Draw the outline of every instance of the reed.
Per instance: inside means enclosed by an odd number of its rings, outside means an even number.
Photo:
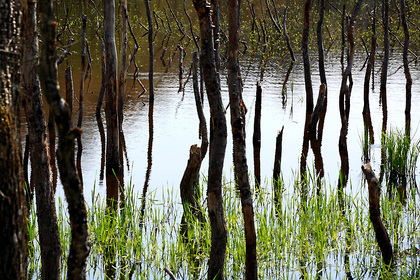
[[[391,273],[382,265],[380,254],[369,218],[367,190],[361,185],[354,188],[351,183],[346,189],[339,191],[323,181],[320,195],[316,194],[317,183],[309,171],[307,176],[306,187],[302,189],[298,178],[281,192],[276,203],[270,185],[262,186],[254,198],[259,272],[259,279],[313,279],[319,277],[323,279],[364,278],[408,279],[419,275],[418,251],[420,238],[418,192],[407,198],[404,204],[383,194],[381,200],[383,220],[389,230],[390,238],[396,252],[396,265]],[[124,205],[116,212],[108,211],[104,199],[93,193],[88,215],[92,247],[88,264],[88,279],[104,279],[123,276],[130,279],[168,279],[165,269],[170,271],[179,279],[206,279],[208,257],[210,252],[210,229],[207,216],[204,223],[192,218],[185,235],[180,234],[180,223],[183,212],[178,193],[166,189],[160,195],[155,191],[147,195],[144,223],[139,224],[141,212],[140,194],[127,186]],[[224,179],[224,204],[228,233],[226,279],[244,279],[245,241],[240,201],[234,182]],[[39,249],[33,210],[29,222],[31,245],[30,269],[33,273],[30,279],[37,279],[40,272]],[[69,244],[69,233],[68,220],[63,202],[59,204],[60,235],[64,244]],[[206,210],[206,201],[202,200],[202,207]],[[203,189],[207,182],[203,179]]]

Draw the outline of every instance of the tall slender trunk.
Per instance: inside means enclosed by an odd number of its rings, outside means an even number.
[[[29,0],[27,10],[25,14],[25,40],[24,49],[23,86],[24,92],[26,117],[28,125],[28,132],[30,144],[31,163],[32,173],[31,180],[35,188],[37,204],[36,202],[42,265],[42,279],[60,279],[61,269],[61,247],[56,212],[53,184],[51,178],[48,143],[46,132],[46,121],[40,89],[39,77],[36,71],[38,64],[38,40],[36,28],[36,1]]]
[[[107,205],[111,207],[116,207],[119,193],[119,180],[121,173],[121,167],[119,157],[119,132],[118,125],[117,102],[117,56],[115,40],[115,0],[103,0],[104,22],[104,39],[106,60],[106,94],[105,99],[106,105],[105,109],[106,121],[106,168],[105,172],[106,176],[107,196]]]
[[[67,279],[86,279],[86,262],[90,249],[86,207],[81,184],[78,177],[74,160],[74,142],[76,137],[81,133],[80,129],[72,129],[67,105],[61,97],[58,88],[56,58],[56,23],[53,14],[53,1],[49,0],[40,0],[38,8],[41,34],[43,44],[39,68],[39,74],[43,91],[56,121],[59,137],[59,141],[57,153],[57,160],[61,179],[68,204],[71,232],[71,240],[70,249],[68,257],[68,264]]]
[[[211,248],[210,257],[208,265],[208,279],[224,279],[224,264],[226,255],[227,233],[222,200],[222,176],[226,145],[227,141],[227,130],[223,104],[222,104],[219,73],[216,66],[216,61],[217,53],[214,49],[214,38],[212,28],[213,24],[218,27],[218,23],[213,23],[211,16],[211,9],[205,0],[194,0],[193,2],[198,15],[200,27],[201,49],[200,62],[211,112],[210,141],[210,152],[207,195],[208,197],[208,207],[211,230]]]
[[[241,202],[244,219],[245,239],[246,246],[245,267],[245,279],[257,279],[258,272],[256,242],[256,234],[254,218],[254,213],[252,197],[248,174],[248,168],[246,154],[245,117],[246,111],[242,97],[242,83],[238,57],[239,51],[240,7],[239,0],[229,0],[229,36],[228,59],[227,65],[228,71],[228,82],[230,106],[232,134],[233,138],[233,158],[236,182],[241,196]]]
[[[84,110],[84,92],[85,86],[86,66],[87,48],[86,33],[87,17],[82,12],[81,17],[82,22],[81,41],[81,76],[80,80],[79,99],[79,112],[77,124],[77,127],[81,129],[82,125]],[[77,136],[77,148],[78,146],[77,154],[77,158],[76,160],[79,178],[79,180],[83,186],[83,181],[81,161],[82,153],[83,149],[82,145],[81,136]]]
[[[0,223],[2,228],[0,232],[0,279],[27,279],[27,262],[28,258],[27,233],[28,204],[25,194],[25,185],[22,166],[22,151],[19,129],[18,105],[20,86],[21,38],[21,28],[22,12],[25,6],[25,1],[12,0],[2,2],[0,6],[0,21],[1,25],[0,40],[1,49],[0,54],[0,166]]]
[[[310,10],[311,0],[306,0],[304,7],[304,26],[302,40],[303,59],[304,69],[305,88],[306,92],[306,112],[312,112],[313,108],[313,93],[311,77],[310,70],[309,49],[308,44],[309,39],[310,17]]]
[[[411,94],[412,80],[408,62],[408,52],[410,39],[409,30],[407,23],[407,15],[406,9],[405,0],[400,0],[401,12],[401,18],[404,31],[404,42],[403,55],[404,71],[406,79],[406,96],[405,119],[405,132],[408,139],[410,138],[411,122]]]

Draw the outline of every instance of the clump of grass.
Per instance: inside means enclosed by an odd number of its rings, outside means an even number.
[[[369,206],[367,196],[360,185],[359,192],[345,189],[339,191],[323,182],[320,195],[315,191],[318,186],[314,176],[309,175],[304,189],[300,187],[298,177],[292,185],[284,189],[276,202],[270,186],[262,187],[254,199],[259,273],[259,279],[313,279],[317,277],[325,279],[342,279],[346,277],[365,278],[393,278],[398,279],[409,278],[412,273],[419,273],[420,269],[416,256],[417,249],[420,245],[420,229],[418,225],[418,217],[420,209],[417,204],[418,194],[408,198],[403,210],[399,200],[391,200],[385,195],[381,196],[382,213],[393,244],[398,254],[394,272],[390,275],[382,264],[380,253],[369,218]],[[210,251],[211,237],[209,224],[192,218],[185,235],[180,234],[180,224],[183,211],[179,195],[171,190],[165,190],[160,199],[156,200],[156,192],[148,193],[144,219],[140,219],[141,208],[140,197],[131,187],[127,187],[124,205],[119,211],[111,212],[107,210],[105,200],[94,194],[92,204],[88,209],[88,216],[92,247],[88,263],[88,279],[105,279],[123,276],[130,279],[168,279],[165,269],[171,270],[179,279],[207,279],[207,263]],[[226,255],[226,279],[244,279],[245,242],[242,211],[239,197],[234,182],[226,179],[223,187],[225,217],[228,235],[228,243]],[[69,243],[69,228],[63,204],[58,205],[64,209],[58,211],[61,225],[63,242]],[[39,250],[39,246],[33,246],[32,253],[33,279],[38,278],[40,274]],[[36,226],[31,231],[36,241]],[[36,224],[32,217],[31,228]],[[202,208],[206,209],[205,199]]]
[[[420,141],[411,141],[403,132],[396,130],[397,131],[392,131],[382,136],[382,143],[384,151],[383,156],[383,168],[386,182],[391,186],[400,187],[404,187],[408,184],[415,183],[415,175],[416,165],[420,150]]]

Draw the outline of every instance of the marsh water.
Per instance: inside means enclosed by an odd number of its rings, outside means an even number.
[[[149,191],[155,191],[158,196],[167,189],[178,193],[180,182],[188,160],[190,145],[200,143],[198,130],[199,124],[192,87],[192,77],[190,77],[183,91],[179,92],[178,64],[176,59],[170,67],[157,66],[155,71],[155,97],[153,119],[154,127],[152,153],[152,162],[149,186]],[[274,60],[266,66],[261,83],[262,88],[261,147],[261,175],[263,188],[272,189],[271,181],[274,161],[275,141],[278,131],[284,126],[282,159],[281,168],[286,187],[296,178],[302,146],[305,116],[305,94],[302,64],[298,61],[292,71],[287,86],[286,101],[282,96],[282,88],[288,66],[287,62]],[[125,167],[125,182],[133,185],[135,190],[141,191],[144,185],[147,166],[147,155],[149,136],[148,111],[148,96],[138,84],[134,88],[130,73],[127,82],[127,96],[124,111],[124,120],[123,127],[127,150],[127,157]],[[92,188],[101,195],[105,195],[105,183],[100,180],[101,154],[101,142],[95,115],[95,108],[100,87],[100,67],[93,67],[91,80],[85,95],[85,108],[82,139],[83,143],[82,166],[86,201],[90,202]],[[326,56],[326,71],[328,87],[328,101],[321,152],[323,157],[326,182],[335,186],[339,177],[340,161],[338,142],[341,124],[338,103],[342,72],[339,56],[332,54]],[[349,121],[348,140],[350,172],[349,176],[350,182],[359,184],[362,179],[361,167],[362,161],[362,146],[364,127],[362,115],[363,103],[363,86],[365,71],[362,67],[366,59],[358,52],[352,72],[354,84],[351,96],[351,107]],[[402,54],[392,53],[390,61],[389,74],[387,87],[388,105],[388,129],[404,131],[405,85],[405,78],[402,66]],[[261,71],[259,62],[250,58],[244,58],[241,62],[242,77],[244,82],[243,96],[248,112],[246,116],[247,150],[249,173],[253,177],[253,162],[252,139],[255,105],[256,82],[261,80]],[[379,100],[379,91],[380,63],[376,62],[375,67],[374,86],[370,93],[371,112],[375,138],[375,143],[372,147],[372,164],[379,173],[382,116],[382,110]],[[420,121],[420,104],[417,96],[420,91],[420,86],[417,82],[420,78],[420,67],[415,63],[410,63],[413,81],[412,94],[412,135],[414,139],[420,136],[417,132]],[[229,121],[230,117],[228,109],[225,114],[228,121],[228,142],[224,167],[225,176],[229,181],[233,178],[232,144]],[[313,57],[311,62],[314,93],[316,99],[320,83],[317,68],[317,59]],[[222,91],[224,106],[228,106],[227,75],[223,72],[221,78]],[[184,65],[184,83],[188,76],[191,54],[187,52]],[[203,162],[201,173],[203,178],[207,175],[208,157]],[[143,84],[147,87],[148,72],[142,72],[139,76]],[[308,157],[309,170],[314,165],[313,156],[310,150]],[[205,100],[204,111],[209,123],[209,107]],[[76,89],[78,73],[73,73]]]

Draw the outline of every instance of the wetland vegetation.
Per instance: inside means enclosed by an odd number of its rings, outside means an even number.
[[[0,17],[9,31],[0,36],[2,77],[0,98],[2,109],[1,143],[0,222],[3,226],[0,244],[16,261],[1,260],[0,279],[370,279],[420,279],[420,193],[418,186],[420,104],[419,100],[420,4],[416,1],[277,1],[175,1],[147,0],[141,3],[123,0],[81,1],[79,5],[67,0],[12,0],[10,10],[0,7]],[[19,50],[19,55],[9,57],[7,50]],[[16,18],[8,14],[12,9],[18,11]],[[19,236],[17,244],[10,236]]]

